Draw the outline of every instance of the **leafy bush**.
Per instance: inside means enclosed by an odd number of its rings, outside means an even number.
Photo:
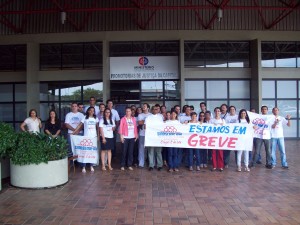
[[[16,144],[16,141],[17,137],[13,127],[9,124],[8,124],[1,122],[0,123],[0,157],[2,157],[7,156],[8,152],[12,150]]]

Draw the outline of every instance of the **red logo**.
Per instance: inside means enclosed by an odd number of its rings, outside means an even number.
[[[93,146],[93,144],[91,140],[92,139],[83,139],[79,144],[82,146]]]
[[[177,132],[177,129],[173,126],[167,126],[164,128],[164,132]]]

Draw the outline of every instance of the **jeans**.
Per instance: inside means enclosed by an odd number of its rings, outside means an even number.
[[[285,146],[284,142],[284,138],[271,138],[272,160],[272,165],[275,166],[276,164],[276,154],[277,144],[279,149],[281,161],[282,166],[288,166],[286,159]]]
[[[196,166],[200,166],[200,150],[198,149],[188,149],[189,157],[189,167],[192,167],[193,166],[194,156],[195,154],[196,158]]]
[[[124,143],[122,145],[121,163],[121,167],[125,167],[126,163],[126,158],[127,160],[127,166],[130,167],[132,166],[133,162],[133,151],[135,142],[135,138],[124,138]]]
[[[168,148],[164,147],[162,149],[162,157],[163,161],[167,161],[168,159]]]
[[[133,155],[133,164],[139,165],[138,164],[138,153],[139,143],[139,139],[137,139],[134,144]]]
[[[155,162],[155,155],[156,153],[157,168],[161,167],[163,166],[162,155],[161,153],[162,149],[161,147],[149,147],[148,153],[149,163],[149,167],[152,167],[153,169]]]
[[[223,153],[224,161],[224,165],[229,165],[230,160],[230,156],[231,150],[224,150]]]
[[[183,154],[184,149],[180,148],[177,148],[178,152],[177,150],[177,164],[179,168],[182,162]]]
[[[266,165],[271,165],[271,156],[270,145],[270,141],[271,140],[267,139],[254,138],[255,146],[255,148],[253,154],[252,164],[255,166],[256,162],[259,160],[259,156],[261,153],[262,145],[264,144],[265,149],[266,153]]]
[[[144,167],[145,161],[145,154],[146,156],[145,152],[147,152],[147,150],[144,145],[145,140],[145,136],[140,136],[139,139],[139,151],[138,155],[139,165],[140,167]]]
[[[178,148],[174,148],[170,147],[171,148],[167,148],[168,154],[167,153],[168,157],[168,161],[169,169],[173,169],[178,168],[178,157],[177,159]]]
[[[249,153],[248,151],[238,150],[237,153],[237,166],[240,167],[241,167],[241,161],[242,155],[244,152],[244,163],[245,167],[248,167],[249,163]]]
[[[200,164],[207,164],[207,149],[201,149],[199,150],[200,152]]]

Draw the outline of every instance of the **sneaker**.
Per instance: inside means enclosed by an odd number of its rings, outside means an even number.
[[[191,165],[189,168],[189,171],[193,171],[193,167]]]
[[[91,172],[94,172],[94,169],[92,165],[90,168]]]
[[[179,172],[179,169],[177,168],[174,169],[175,172]]]
[[[167,171],[172,172],[173,172],[173,169],[170,169]]]
[[[211,171],[216,171],[216,168],[212,168]]]
[[[124,171],[126,169],[123,167],[121,167],[121,171]]]
[[[200,164],[200,168],[203,168],[204,166],[204,164]]]
[[[84,166],[82,169],[82,173],[86,173],[86,170]]]
[[[282,166],[283,169],[288,169],[290,167],[286,166]]]
[[[204,168],[207,168],[207,164],[204,164]]]
[[[198,165],[196,168],[197,171],[201,171],[200,170],[201,165],[200,168]],[[203,168],[203,167],[202,166],[202,168]]]
[[[220,168],[219,171],[222,172],[223,172],[223,168]]]
[[[132,167],[128,167],[128,169],[132,171],[134,169]]]
[[[250,171],[249,167],[245,167],[244,171],[245,169],[245,172],[250,172]]]
[[[275,165],[272,165],[271,167],[272,169],[275,168]]]
[[[237,172],[241,172],[241,167],[238,167],[237,170]]]

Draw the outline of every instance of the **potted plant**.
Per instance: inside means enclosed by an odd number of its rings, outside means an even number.
[[[27,188],[38,188],[53,187],[64,184],[68,181],[68,170],[67,147],[67,142],[63,137],[51,138],[47,135],[43,134],[32,134],[28,132],[13,132],[14,137],[12,146],[6,147],[5,153],[10,159],[10,178],[12,186]],[[5,141],[9,136],[4,135],[0,137],[0,142]]]

